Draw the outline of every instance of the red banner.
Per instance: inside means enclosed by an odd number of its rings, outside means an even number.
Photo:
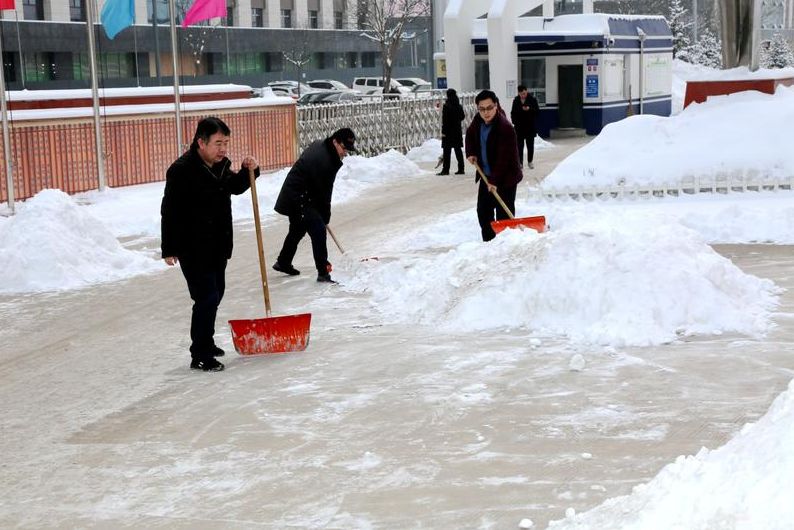
[[[15,8],[15,0],[0,0],[0,10],[14,10]]]

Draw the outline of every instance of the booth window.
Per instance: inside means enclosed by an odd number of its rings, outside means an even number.
[[[475,86],[477,90],[490,89],[490,82],[489,63],[487,57],[482,58],[476,57],[475,60]]]
[[[519,75],[520,83],[526,86],[529,92],[535,96],[540,106],[546,105],[546,62],[545,58],[519,58]]]

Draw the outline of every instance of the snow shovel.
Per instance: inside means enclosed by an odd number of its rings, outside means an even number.
[[[331,237],[342,255],[346,255],[345,251],[338,240],[335,234],[331,228],[330,225],[326,225],[327,232]],[[363,262],[373,260],[377,261],[379,258],[375,256],[371,256],[373,257],[361,258],[360,261]]]
[[[265,259],[264,254],[254,171],[249,169],[250,186],[251,190],[259,258],[261,279],[263,288],[266,316],[265,318],[229,321],[232,332],[233,343],[237,352],[242,355],[251,355],[281,353],[301,351],[305,350],[309,341],[311,313],[272,317]]]
[[[509,218],[504,220],[496,220],[491,222],[492,229],[497,234],[506,229],[511,228],[529,228],[541,233],[545,232],[546,228],[546,221],[545,216],[535,216],[520,218],[516,218],[504,202],[495,189],[492,192],[497,201]],[[490,186],[489,181],[478,164],[474,161],[474,165],[478,173],[486,185]]]

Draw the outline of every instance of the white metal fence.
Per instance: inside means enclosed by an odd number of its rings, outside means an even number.
[[[390,149],[396,149],[404,153],[431,138],[440,138],[441,126],[441,108],[445,100],[444,91],[434,91],[431,95],[416,97],[409,95],[401,97],[381,97],[369,98],[359,102],[300,106],[297,111],[299,146],[301,152],[313,141],[328,137],[338,128],[349,127],[355,132],[357,149],[367,156],[376,155]],[[467,126],[475,112],[474,99],[475,93],[470,94],[459,94],[466,116],[462,126]]]

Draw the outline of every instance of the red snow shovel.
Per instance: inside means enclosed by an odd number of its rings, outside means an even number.
[[[258,247],[260,270],[264,296],[266,318],[243,320],[230,320],[233,341],[236,351],[242,355],[252,355],[294,352],[305,350],[309,341],[311,313],[276,317],[272,317],[266,268],[263,246],[254,171],[249,168],[249,175]]]
[[[497,234],[506,229],[511,228],[529,228],[541,233],[545,232],[546,228],[546,221],[545,216],[535,216],[520,218],[516,218],[504,202],[496,190],[494,189],[492,193],[509,218],[504,220],[496,220],[491,222],[492,229]],[[478,173],[483,180],[486,186],[490,186],[489,181],[479,166],[475,161],[474,165]]]

